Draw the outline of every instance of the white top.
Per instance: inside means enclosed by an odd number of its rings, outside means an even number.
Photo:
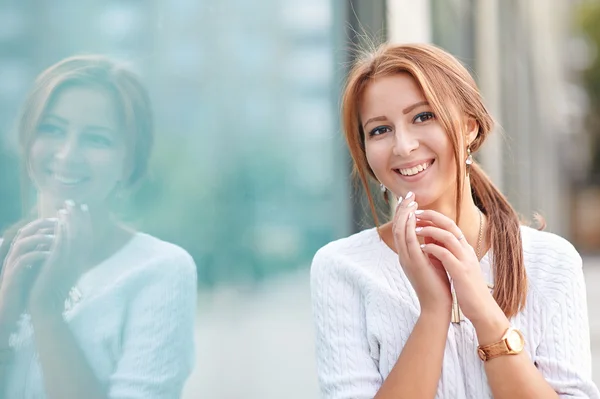
[[[358,399],[373,398],[394,366],[417,320],[420,310],[418,299],[398,260],[398,256],[379,237],[375,229],[370,229],[331,243],[320,249],[314,257],[311,270],[311,285],[316,334],[318,376],[323,397],[330,399]],[[600,398],[600,393],[591,378],[591,356],[585,285],[581,257],[569,242],[553,234],[522,227],[524,259],[528,275],[529,289],[525,309],[511,320],[512,325],[522,331],[526,340],[525,349],[545,378],[561,397],[578,398]],[[471,323],[467,320],[449,327],[436,399],[471,399],[491,398],[483,363],[478,357],[476,333]],[[489,252],[480,263],[484,275],[489,283],[493,283]]]
[[[77,284],[78,294],[72,296],[63,315],[99,380],[108,386],[108,397],[112,399],[179,399],[185,381],[191,373],[194,362],[194,327],[197,291],[196,267],[190,255],[180,247],[143,233],[137,233],[126,245],[109,258],[83,275]],[[21,399],[46,399],[43,386],[42,373],[33,343],[33,330],[28,315],[23,315],[18,330],[10,339],[15,351],[15,362],[9,371],[6,390],[2,398]]]

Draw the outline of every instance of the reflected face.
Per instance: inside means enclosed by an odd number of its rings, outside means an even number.
[[[456,169],[452,145],[445,131],[439,123],[416,81],[411,75],[405,73],[386,77],[378,78],[368,84],[363,94],[360,112],[360,118],[365,135],[365,147],[367,160],[377,179],[397,196],[404,196],[412,190],[420,207],[434,206],[445,195],[452,195],[456,179]]]
[[[99,204],[107,199],[123,176],[126,153],[126,146],[120,125],[119,115],[112,97],[108,91],[98,87],[74,86],[61,90],[44,112],[37,129],[36,135],[30,150],[30,174],[41,196],[54,202],[59,206],[68,198],[80,203]]]

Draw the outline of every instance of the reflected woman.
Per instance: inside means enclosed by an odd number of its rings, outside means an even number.
[[[600,394],[591,379],[591,354],[582,259],[572,245],[561,237],[521,225],[516,212],[472,158],[491,132],[493,123],[472,77],[455,58],[433,45],[385,45],[358,61],[350,72],[342,103],[344,133],[358,174],[374,207],[367,180],[376,178],[385,194],[400,197],[392,221],[329,244],[318,251],[312,263],[311,280],[317,335],[318,376],[324,397],[332,399],[439,398],[600,398]]]
[[[0,251],[3,261],[0,285],[0,372],[2,397],[67,399],[94,398],[178,398],[194,363],[193,337],[196,300],[196,267],[190,255],[181,248],[125,226],[110,212],[114,197],[138,184],[146,172],[153,140],[153,123],[148,95],[136,76],[101,56],[78,56],[66,59],[50,67],[37,78],[23,108],[18,130],[25,174],[37,191],[37,206],[30,216],[6,233]]]

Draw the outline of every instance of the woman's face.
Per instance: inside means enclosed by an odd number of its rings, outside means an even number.
[[[119,181],[123,180],[127,152],[118,112],[113,98],[107,90],[91,86],[71,86],[60,91],[46,109],[40,120],[29,154],[29,172],[43,200],[49,201],[59,207],[68,199],[91,205],[102,205],[112,193]]]
[[[452,145],[445,131],[440,124],[414,78],[410,74],[403,73],[391,76],[378,78],[369,83],[363,94],[360,112],[360,118],[365,134],[365,146],[367,160],[377,179],[397,196],[405,196],[409,190],[413,192],[420,207],[437,207],[454,197],[456,177],[456,169]]]

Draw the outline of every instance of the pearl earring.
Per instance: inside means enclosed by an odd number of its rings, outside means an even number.
[[[382,193],[384,193],[388,190],[387,189],[381,182],[380,185],[380,189]]]
[[[470,144],[467,148],[467,153],[468,155],[465,162],[466,164],[466,174],[468,178],[469,174],[470,167],[473,163],[473,159],[470,148]]]

